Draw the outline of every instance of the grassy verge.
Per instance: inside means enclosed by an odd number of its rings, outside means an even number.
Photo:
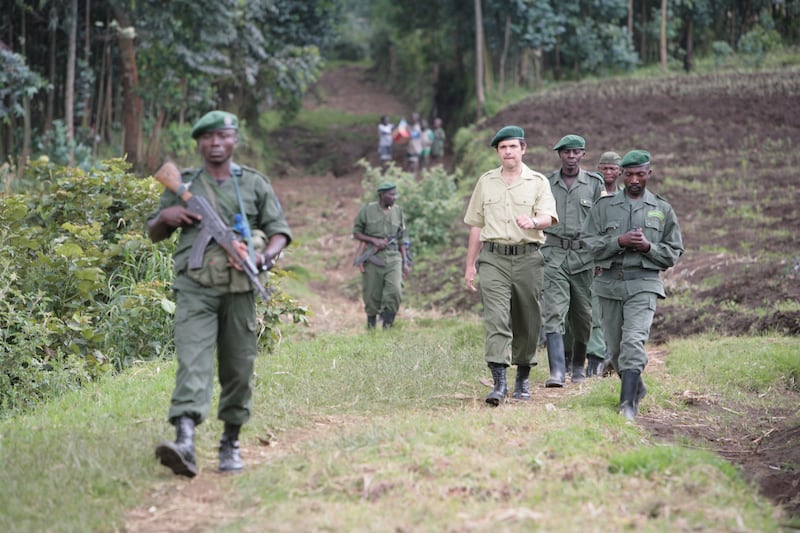
[[[0,493],[0,526],[5,531],[108,531],[123,528],[127,508],[152,504],[153,496],[206,482],[222,486],[226,511],[206,517],[200,529],[241,531],[384,530],[517,530],[721,530],[778,531],[781,514],[744,481],[732,464],[687,442],[682,445],[658,442],[640,425],[625,424],[614,411],[619,387],[615,379],[591,380],[586,386],[554,392],[536,386],[532,403],[510,403],[498,409],[487,408],[482,400],[488,390],[478,380],[489,377],[481,358],[482,328],[478,322],[444,320],[402,324],[396,331],[284,343],[278,353],[259,359],[254,414],[242,437],[249,468],[241,476],[216,476],[215,446],[221,427],[215,419],[199,428],[197,445],[201,476],[190,484],[163,471],[151,454],[156,441],[173,435],[164,418],[175,369],[152,363],[46,405],[30,415],[0,421],[0,455],[4,469]],[[675,395],[689,388],[735,401],[736,410],[797,407],[800,339],[792,338],[703,338],[673,343],[665,367],[646,376],[650,391],[643,411],[673,409]],[[532,377],[537,386],[545,380],[545,368],[535,367]]]

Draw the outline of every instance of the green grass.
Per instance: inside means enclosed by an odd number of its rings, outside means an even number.
[[[627,424],[614,412],[619,393],[617,379],[590,380],[586,386],[555,392],[540,388],[548,372],[541,365],[532,371],[536,401],[489,409],[482,400],[488,389],[478,381],[489,377],[482,356],[483,331],[479,321],[447,320],[405,321],[392,331],[295,341],[287,337],[277,352],[258,359],[253,417],[241,435],[248,469],[240,476],[217,476],[215,447],[222,425],[214,419],[197,429],[199,480],[216,485],[225,511],[204,515],[199,531],[387,531],[495,530],[498,520],[501,530],[726,530],[777,531],[780,518],[774,507],[755,492],[728,462],[687,442],[667,445],[653,440],[641,426]],[[174,365],[151,363],[46,404],[30,414],[0,421],[0,456],[4,469],[0,493],[0,527],[5,531],[113,531],[124,527],[126,509],[169,506],[168,496],[193,485],[168,473],[152,457],[156,442],[173,436],[165,418],[174,376]],[[650,390],[644,410],[674,409],[674,397],[688,388],[735,400],[736,409],[784,406],[798,390],[800,339],[779,337],[733,338],[706,336],[670,343],[666,373],[645,375]],[[264,448],[258,439],[270,440],[274,447]]]

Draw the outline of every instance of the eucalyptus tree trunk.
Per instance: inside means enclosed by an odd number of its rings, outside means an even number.
[[[482,19],[482,15],[481,0],[474,0],[475,12],[476,35],[475,52],[475,74],[477,109],[477,118],[479,121],[482,117],[485,104],[484,85],[483,79],[484,73],[483,52],[484,44],[484,37]]]
[[[78,2],[78,0],[71,0],[70,5],[70,25],[68,46],[67,75],[65,86],[65,116],[66,136],[68,147],[69,158],[68,163],[70,166],[74,164],[74,106],[75,66],[77,46]]]
[[[667,14],[667,6],[668,0],[661,0],[661,10],[660,33],[660,58],[661,70],[665,73],[667,70],[667,41],[666,36]]]
[[[511,19],[507,14],[505,23],[503,47],[499,64],[499,78],[498,85],[499,93],[502,95],[504,91],[505,71],[508,52],[510,41]]]
[[[126,12],[121,9],[117,3],[112,3],[114,15],[120,27],[117,33],[117,37],[120,48],[120,55],[122,66],[123,132],[123,149],[127,161],[136,167],[140,161],[142,138],[142,127],[143,101],[137,93],[139,82],[136,60],[136,52],[133,40],[134,36],[130,30],[131,22]]]

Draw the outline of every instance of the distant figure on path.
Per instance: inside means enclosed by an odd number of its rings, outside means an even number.
[[[383,115],[378,125],[378,149],[379,157],[382,169],[384,170],[393,159],[393,135],[394,127],[391,123],[388,115]]]

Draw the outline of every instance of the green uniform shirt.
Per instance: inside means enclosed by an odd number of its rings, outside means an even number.
[[[394,205],[384,210],[378,201],[374,201],[362,206],[354,222],[353,233],[361,233],[369,236],[389,239],[396,238],[395,243],[375,255],[380,256],[388,251],[397,251],[400,245],[407,238],[405,217],[401,207]]]
[[[623,192],[601,198],[597,202],[587,218],[582,229],[581,236],[594,259],[595,265],[604,269],[623,268],[636,268],[648,270],[663,271],[675,265],[684,251],[680,229],[675,212],[667,201],[646,189],[641,201],[631,202]],[[641,252],[622,248],[617,240],[619,236],[634,228],[641,228],[651,245],[649,252]],[[654,292],[663,298],[665,295],[660,277],[642,279],[634,279],[626,282],[628,293],[643,291]],[[614,284],[601,283],[597,277],[593,286],[600,297],[613,298],[619,297],[603,289]]]
[[[291,242],[291,232],[282,207],[267,177],[249,167],[237,167],[242,170],[237,179],[245,211],[251,230],[262,230],[269,238],[276,234],[284,234]],[[234,215],[240,212],[239,204],[233,179],[229,179],[219,184],[203,170],[190,169],[182,171],[182,179],[184,183],[191,181],[192,185],[190,189],[191,194],[206,197],[225,223],[232,227],[234,223]],[[176,275],[185,272],[192,245],[200,230],[200,224],[181,228],[176,250],[174,254],[174,264]],[[162,209],[177,205],[182,205],[183,201],[171,191],[165,189],[161,196],[158,210],[150,215],[148,219],[155,218]],[[208,248],[219,246],[212,241]]]
[[[596,200],[602,196],[604,191],[604,183],[602,177],[598,174],[581,169],[574,180],[572,187],[568,189],[561,177],[561,170],[557,169],[547,176],[555,200],[559,221],[557,226],[547,228],[544,232],[547,236],[547,240],[541,251],[546,259],[548,267],[561,266],[566,262],[565,269],[568,273],[578,273],[592,268],[592,258],[587,249],[582,247],[577,243],[572,245],[565,243],[569,248],[562,246],[562,241],[578,241],[583,223]]]

